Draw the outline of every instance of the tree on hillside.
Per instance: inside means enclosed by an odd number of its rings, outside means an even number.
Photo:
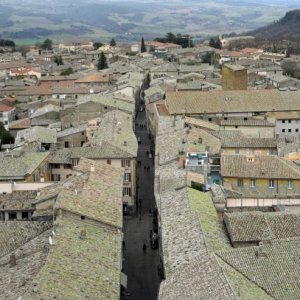
[[[147,52],[146,51],[145,42],[144,41],[144,37],[142,37],[141,42],[141,53]]]
[[[54,61],[57,65],[63,65],[64,64],[62,58],[62,56],[55,56]]]
[[[60,73],[61,76],[67,76],[74,73],[74,72],[73,68],[70,67]]]
[[[100,55],[100,58],[97,65],[97,69],[100,70],[108,68],[107,60],[105,54],[104,55],[103,50]]]
[[[172,32],[168,32],[166,35],[166,41],[171,43],[175,43],[174,42],[176,39],[175,33],[174,35]]]
[[[52,50],[53,43],[52,40],[47,38],[41,45],[41,48],[47,50]]]
[[[209,42],[209,46],[213,48],[215,48],[215,41],[212,37]]]
[[[103,43],[99,42],[94,42],[93,45],[94,49],[96,50],[102,46],[103,46]]]
[[[221,49],[222,47],[222,45],[220,40],[218,37],[216,40],[213,38],[211,38],[209,42],[209,46],[217,49]]]
[[[210,65],[212,64],[213,58],[214,53],[212,52],[209,52],[205,53],[202,57],[202,62],[204,63],[208,63]]]
[[[111,47],[115,47],[116,46],[116,42],[114,38],[112,38],[111,42],[110,40],[110,45]]]
[[[191,36],[188,34],[183,35],[179,33],[176,35],[171,32],[168,32],[164,38],[155,38],[154,41],[157,41],[163,43],[173,43],[179,45],[181,45],[183,48],[194,47],[194,45]]]
[[[14,143],[14,139],[13,136],[11,136],[10,132],[6,130],[3,123],[1,121],[0,123],[0,140],[2,144],[5,144]]]
[[[219,38],[218,38],[215,43],[215,48],[220,49],[222,48],[222,44]]]
[[[15,47],[15,45],[14,41],[10,40],[8,40],[0,39],[0,46],[3,47]]]

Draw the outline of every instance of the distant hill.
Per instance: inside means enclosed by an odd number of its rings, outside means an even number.
[[[287,12],[285,16],[278,21],[274,21],[273,23],[269,25],[255,30],[247,33],[248,34],[260,39],[273,40],[288,40],[295,41],[300,40],[300,9]]]

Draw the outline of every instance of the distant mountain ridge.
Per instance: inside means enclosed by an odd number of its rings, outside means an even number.
[[[271,40],[288,40],[295,41],[300,40],[300,9],[298,9],[287,12],[285,16],[279,20],[267,26],[248,32],[247,35],[251,35],[255,37],[260,39]]]

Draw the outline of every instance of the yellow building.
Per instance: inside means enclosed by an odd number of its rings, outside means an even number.
[[[273,155],[222,155],[221,160],[221,174],[224,186],[230,187],[234,190],[238,191],[244,194],[251,194],[258,197],[273,195],[293,195],[300,194],[300,168],[294,163]]]
[[[273,155],[277,153],[277,140],[273,138],[249,138],[242,136],[237,135],[236,138],[225,138],[221,139],[222,143],[222,154],[230,154],[251,155]]]
[[[222,86],[223,90],[247,90],[247,69],[241,66],[226,64],[222,66]]]

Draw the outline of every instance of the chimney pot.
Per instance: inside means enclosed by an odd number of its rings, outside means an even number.
[[[10,266],[12,267],[16,266],[16,258],[15,254],[11,254],[13,255],[10,255]]]

